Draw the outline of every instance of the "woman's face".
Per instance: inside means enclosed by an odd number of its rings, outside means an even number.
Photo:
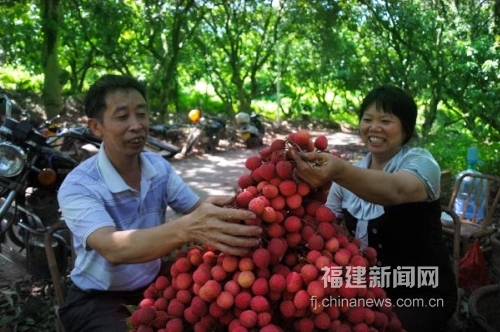
[[[375,157],[381,158],[387,161],[399,151],[403,144],[406,135],[401,122],[399,118],[393,114],[383,112],[376,109],[375,102],[367,108],[362,117],[359,124],[359,131],[362,139],[367,148],[372,154]]]

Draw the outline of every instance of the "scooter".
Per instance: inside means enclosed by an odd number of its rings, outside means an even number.
[[[200,149],[209,154],[215,152],[217,146],[218,146],[221,139],[225,138],[226,134],[226,124],[225,120],[219,117],[213,117],[202,113],[201,109],[195,109],[190,112],[188,116],[193,124],[193,126],[182,149],[181,154],[183,156],[187,155],[193,148],[196,144],[200,144]]]
[[[249,114],[245,112],[240,112],[235,115],[235,121],[237,126],[236,131],[239,139],[245,144],[246,148],[252,149],[263,145],[263,140],[265,133],[265,128],[258,114],[254,113]]]

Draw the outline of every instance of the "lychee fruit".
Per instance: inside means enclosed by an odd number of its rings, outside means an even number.
[[[319,150],[324,151],[328,148],[328,140],[326,136],[324,135],[320,135],[315,138],[314,143],[315,148]]]
[[[283,161],[279,161],[276,165],[276,173],[279,178],[283,180],[287,180],[292,178],[293,171],[293,167],[292,163],[286,160],[281,160]]]
[[[264,268],[268,266],[270,262],[271,258],[271,255],[269,251],[265,248],[259,248],[255,250],[254,250],[252,254],[252,258],[254,262],[257,267]]]
[[[260,167],[262,163],[262,159],[258,156],[252,156],[248,158],[247,159],[245,162],[245,166],[248,170],[252,171]]]
[[[237,183],[240,188],[244,189],[250,186],[254,183],[254,180],[250,174],[242,174],[238,179]]]
[[[279,186],[279,190],[282,195],[286,197],[295,194],[297,189],[297,185],[294,181],[290,180],[283,180],[280,184]]]
[[[254,195],[249,191],[245,190],[237,194],[236,198],[236,202],[235,200],[237,206],[243,208],[247,208],[249,204],[249,203],[254,197]]]

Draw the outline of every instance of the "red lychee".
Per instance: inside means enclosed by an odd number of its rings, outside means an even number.
[[[292,300],[288,300],[281,302],[279,308],[282,315],[286,318],[290,318],[294,316],[296,309],[295,305]]]
[[[292,194],[292,195],[285,197],[285,200],[286,204],[290,209],[295,210],[300,208],[302,203],[302,196],[301,196],[297,193]]]
[[[344,248],[340,248],[334,255],[334,262],[340,266],[344,266],[348,265],[350,259],[352,255],[350,251],[349,250]]]
[[[276,216],[276,211],[270,206],[265,206],[260,216],[263,221],[270,223],[272,223],[276,222],[277,214]]]
[[[301,277],[299,273],[292,271],[286,277],[286,290],[291,293],[295,293],[296,292],[300,289],[302,288],[303,282]]]
[[[282,195],[286,197],[295,194],[297,189],[297,185],[294,181],[290,180],[283,180],[280,184],[279,186],[279,190]]]
[[[207,302],[211,302],[214,301],[221,292],[221,286],[217,281],[213,280],[209,280],[202,286],[201,287],[199,292],[199,296],[203,301]]]
[[[279,194],[279,189],[275,186],[271,184],[266,184],[262,189],[262,194],[269,199],[271,199],[275,197]]]
[[[284,150],[286,146],[286,141],[278,138],[278,139],[273,140],[270,146],[271,151],[273,152],[277,151]]]
[[[318,225],[318,234],[319,234],[326,240],[328,240],[332,238],[335,233],[335,228],[331,223],[327,222],[320,222]]]
[[[231,293],[226,291],[222,291],[219,295],[216,300],[217,305],[222,309],[228,310],[229,309],[233,306],[234,302],[234,297]]]
[[[262,159],[258,156],[252,156],[246,159],[248,160],[245,161],[245,165],[248,170],[252,171],[260,167],[262,163]]]
[[[237,183],[240,188],[244,189],[250,186],[255,182],[250,174],[242,174],[238,179]]]
[[[333,211],[332,211],[327,207],[322,205],[317,208],[315,216],[319,223],[320,222],[329,222],[331,223],[335,221],[336,219],[336,217]]]
[[[325,330],[330,328],[331,324],[331,320],[327,313],[325,312],[321,312],[314,317],[314,323],[316,328],[321,330]]]
[[[276,165],[276,173],[279,178],[283,180],[287,180],[292,178],[293,170],[293,166],[291,162],[286,160],[281,160],[283,161],[279,161]]]
[[[254,197],[254,195],[249,191],[245,190],[237,194],[236,199],[236,205],[239,207],[243,208],[247,208],[249,203]]]
[[[267,298],[261,295],[256,295],[251,299],[250,304],[250,308],[257,313],[268,311],[270,311],[271,307],[269,302]]]
[[[238,269],[239,259],[238,257],[230,255],[224,255],[222,261],[222,266],[226,272],[233,272],[237,270]]]
[[[140,308],[133,312],[131,319],[131,322],[133,322],[134,326],[138,326],[142,324],[147,325],[149,325],[155,318],[155,314],[156,310],[155,308],[151,306],[146,306],[148,307],[144,307]]]
[[[311,302],[311,300],[310,302],[311,297],[306,290],[300,289],[295,294],[293,298],[293,302],[297,310],[298,309],[303,309],[309,306]]]
[[[161,275],[157,277],[155,281],[155,286],[156,290],[161,291],[165,290],[170,284],[170,282],[168,278],[165,276]],[[190,266],[192,264],[189,264],[189,268]],[[186,272],[188,271],[184,271],[182,272]]]
[[[278,257],[282,257],[285,253],[288,247],[288,245],[285,239],[281,238],[272,238],[269,242],[267,246],[267,248],[271,254],[272,255]]]
[[[284,197],[281,195],[279,195],[271,199],[270,204],[270,206],[274,208],[276,211],[281,210],[286,206],[286,202]]]
[[[270,254],[269,250],[268,250],[264,248],[259,248],[255,250],[254,250],[252,254],[252,258],[256,266],[259,267],[264,268],[268,266],[270,262],[271,258],[271,254]]]
[[[257,313],[253,310],[246,310],[242,312],[241,313],[239,317],[239,318],[241,325],[247,328],[252,328],[256,326],[257,320]]]
[[[324,135],[320,135],[315,138],[314,143],[315,148],[319,150],[324,151],[327,149],[328,145],[328,140],[326,136]]]
[[[269,286],[271,291],[280,293],[284,291],[286,288],[286,277],[281,274],[277,273],[272,275],[269,279]]]
[[[275,177],[276,173],[276,166],[272,163],[263,163],[258,169],[260,175],[264,180],[268,181]]]
[[[236,307],[242,310],[249,308],[252,295],[248,291],[244,291],[239,293],[235,296],[235,301],[234,303]]]
[[[324,239],[321,235],[317,234],[314,234],[308,238],[307,243],[308,247],[312,250],[316,250],[320,251],[323,250],[324,244]]]
[[[267,226],[267,235],[272,238],[281,238],[285,236],[286,231],[284,227],[280,224],[274,223]]]
[[[257,215],[259,215],[260,216],[264,210],[265,206],[266,208],[266,204],[265,201],[261,198],[264,198],[262,196],[258,196],[253,198],[252,199],[248,204],[248,209]]]
[[[304,283],[308,284],[310,282],[314,280],[318,277],[318,270],[315,265],[308,263],[304,264],[301,268],[300,274],[304,282]]]
[[[311,191],[311,187],[305,182],[299,182],[297,186],[297,193],[303,197],[307,196]]]
[[[269,286],[267,278],[261,277],[256,279],[251,288],[254,295],[260,295],[264,296],[268,294],[269,290]]]
[[[289,134],[288,138],[295,143],[301,147],[305,147],[306,146],[310,143],[311,139],[311,137],[308,131],[304,130],[298,130],[297,132]]]
[[[251,271],[254,269],[255,265],[254,261],[253,261],[252,257],[241,257],[239,261],[238,267],[240,271]]]
[[[239,275],[237,281],[239,285],[243,288],[247,288],[251,287],[255,280],[255,276],[253,272],[251,271],[242,271]]]

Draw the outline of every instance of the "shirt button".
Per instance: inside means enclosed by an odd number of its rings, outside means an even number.
[[[377,244],[378,248],[382,248],[383,247],[382,243],[379,243]]]
[[[377,229],[374,228],[372,231],[374,234],[377,234]]]
[[[377,261],[376,265],[380,267],[381,265],[382,267],[382,265],[381,261]]]

